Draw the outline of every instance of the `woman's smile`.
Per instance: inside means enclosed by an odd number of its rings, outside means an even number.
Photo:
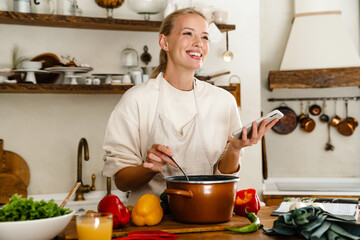
[[[199,51],[189,50],[187,51],[186,51],[188,55],[192,58],[197,60],[201,60],[202,58],[202,53]]]

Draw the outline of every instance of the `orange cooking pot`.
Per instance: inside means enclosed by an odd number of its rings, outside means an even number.
[[[225,175],[190,175],[188,182],[184,176],[174,176],[165,178],[167,186],[165,192],[168,196],[170,210],[174,220],[189,223],[217,223],[230,221],[233,213],[237,188],[238,177]]]

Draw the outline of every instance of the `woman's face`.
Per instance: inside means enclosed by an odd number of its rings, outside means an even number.
[[[208,53],[209,47],[208,24],[205,19],[200,16],[196,14],[188,14],[177,17],[173,23],[173,27],[169,36],[163,38],[166,44],[164,46],[160,46],[167,52],[168,66],[173,64],[173,67],[180,67],[193,70],[196,70],[202,67],[202,65],[205,60]]]

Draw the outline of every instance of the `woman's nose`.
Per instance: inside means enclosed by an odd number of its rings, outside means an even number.
[[[200,36],[196,36],[194,40],[194,45],[200,47],[202,47],[204,45]]]

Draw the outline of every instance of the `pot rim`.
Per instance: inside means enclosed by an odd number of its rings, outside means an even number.
[[[235,176],[223,175],[186,175],[190,178],[189,179],[197,177],[201,177],[206,178],[206,177],[213,178],[217,178],[219,179],[209,180],[193,180],[187,181],[185,177],[186,176],[174,176],[166,177],[164,178],[166,182],[179,183],[198,184],[218,184],[225,183],[238,182],[240,178]]]

